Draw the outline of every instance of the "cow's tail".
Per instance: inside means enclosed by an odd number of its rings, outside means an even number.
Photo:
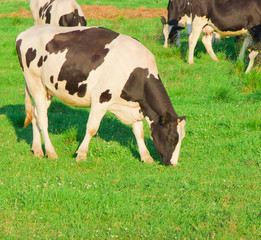
[[[32,121],[33,117],[33,113],[34,109],[31,99],[29,91],[27,87],[27,84],[25,87],[25,105],[26,117],[24,123],[24,127],[27,127]]]

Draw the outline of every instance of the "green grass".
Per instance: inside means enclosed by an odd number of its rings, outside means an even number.
[[[181,47],[164,49],[160,19],[146,20],[125,19],[96,21],[90,20],[88,24],[106,27],[137,38],[154,53],[161,77],[178,114],[187,116],[186,136],[182,144],[179,164],[176,168],[163,166],[160,159],[153,146],[147,125],[145,129],[146,143],[156,162],[151,165],[141,163],[135,139],[130,127],[121,123],[111,114],[105,115],[98,133],[90,143],[87,162],[76,163],[74,157],[77,149],[84,136],[89,111],[86,109],[72,108],[65,105],[58,100],[54,100],[49,110],[49,126],[50,137],[60,159],[54,160],[35,158],[30,150],[32,141],[32,127],[23,128],[24,115],[24,80],[16,55],[14,42],[16,35],[33,24],[32,19],[0,18],[1,53],[0,74],[0,86],[1,90],[0,107],[0,239],[169,239],[259,239],[261,234],[260,223],[260,168],[261,118],[260,105],[261,95],[259,70],[255,70],[250,75],[243,75],[245,65],[236,61],[237,52],[234,48],[234,39],[226,39],[214,47],[220,62],[213,62],[206,53],[200,42],[197,47],[194,65],[187,65],[187,39],[183,34]]]

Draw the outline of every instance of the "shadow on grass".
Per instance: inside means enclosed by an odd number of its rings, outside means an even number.
[[[77,134],[76,139],[79,144],[81,143],[85,135],[86,130],[86,126],[89,114],[89,110],[85,109],[76,108],[72,108],[58,101],[54,100],[48,110],[48,121],[49,125],[48,132],[52,134],[62,134],[67,132],[71,129],[77,129]],[[108,142],[115,141],[121,144],[122,146],[129,147],[134,157],[140,160],[140,157],[136,140],[131,127],[120,122],[116,117],[111,114],[106,113],[102,120],[100,127],[98,131],[98,136],[104,140]],[[31,124],[26,128],[23,127],[25,116],[25,110],[24,105],[7,105],[0,108],[0,114],[5,114],[14,128],[17,136],[17,141],[26,141],[26,143],[31,145],[33,137],[32,128]],[[145,141],[147,146],[151,154],[151,155],[156,161],[160,161],[161,165],[161,160],[154,147],[151,139],[146,137]],[[89,143],[93,145],[94,140]],[[75,152],[71,154],[75,157]]]

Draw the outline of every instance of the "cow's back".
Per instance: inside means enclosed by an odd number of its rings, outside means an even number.
[[[207,9],[201,7],[201,13],[196,9],[193,15],[201,16],[205,16],[210,19],[217,28],[221,31],[237,31],[243,28],[248,29],[260,24],[261,22],[261,0],[247,0],[249,1],[241,0],[232,0],[228,1],[218,0],[208,1],[208,5]]]
[[[75,0],[69,0],[71,1],[65,0],[55,0],[54,8],[54,12],[56,13],[54,18],[53,21],[55,25],[64,26],[76,26],[80,25],[82,26],[86,26],[86,21],[82,10]]]
[[[59,26],[76,26],[80,25],[82,26],[86,26],[86,21],[82,10],[75,0],[30,0],[30,6],[33,17],[36,25],[51,24]]]
[[[111,93],[119,96],[124,85],[133,70],[138,67],[149,69],[150,73],[158,75],[154,57],[141,43],[132,38],[107,29],[94,27],[88,28],[83,27],[63,28],[47,25],[40,26],[33,27],[22,33],[17,38],[17,42],[21,41],[20,46],[21,58],[20,62],[24,69],[25,74],[28,73],[40,79],[48,90],[50,94],[59,98],[68,104],[79,106],[85,106],[90,105],[90,100],[96,92],[101,92],[105,89],[111,89]]]

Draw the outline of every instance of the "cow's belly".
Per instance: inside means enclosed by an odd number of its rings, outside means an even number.
[[[140,105],[136,102],[128,102],[122,99],[120,99],[111,104],[111,105],[108,110],[117,116],[117,118],[126,124],[131,124],[137,121],[139,121],[143,119],[144,117],[141,111]]]
[[[68,93],[68,91],[64,89],[65,90],[60,89],[58,92],[55,88],[54,90],[52,87],[47,89],[48,93],[48,94],[59,99],[66,104],[69,105],[77,107],[90,107],[91,103],[91,99],[89,95],[90,94],[87,94],[83,97],[82,97],[77,96],[77,94],[72,95]]]
[[[93,81],[88,78],[79,80],[78,75],[74,76],[69,72],[60,76],[63,65],[64,64],[66,51],[55,55],[49,55],[47,60],[44,64],[40,71],[35,74],[39,74],[39,75],[43,83],[47,90],[48,94],[57,98],[58,98],[65,103],[72,106],[83,107],[89,107],[91,103],[90,91],[93,87]],[[71,72],[73,75],[76,70],[73,69]]]

